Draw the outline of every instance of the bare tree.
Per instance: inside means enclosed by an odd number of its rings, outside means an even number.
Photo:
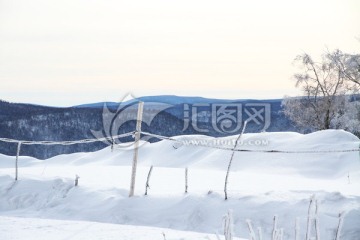
[[[296,57],[294,62],[298,63],[302,71],[294,75],[296,82],[296,87],[301,88],[304,96],[293,98],[286,97],[283,102],[284,114],[290,119],[299,127],[303,129],[316,130],[321,130],[333,128],[345,128],[346,121],[336,121],[346,114],[349,102],[349,94],[354,92],[354,83],[348,80],[338,67],[333,58],[328,54],[323,56],[321,62],[316,62],[306,53]]]

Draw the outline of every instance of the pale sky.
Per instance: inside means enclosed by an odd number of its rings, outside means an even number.
[[[16,102],[24,102],[57,106],[68,106],[85,103],[104,101],[119,101],[127,92],[139,96],[171,94],[185,96],[200,96],[213,98],[240,99],[248,98],[255,99],[281,98],[285,95],[296,95],[300,92],[295,89],[292,74],[297,70],[292,64],[296,55],[306,52],[317,58],[327,48],[331,49],[338,48],[349,53],[360,52],[360,0],[241,1],[181,0],[128,1],[114,0],[0,0],[0,99]]]

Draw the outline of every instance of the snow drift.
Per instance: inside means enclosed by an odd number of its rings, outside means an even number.
[[[223,188],[226,171],[231,152],[210,147],[179,145],[170,141],[163,141],[151,144],[146,144],[139,149],[139,163],[136,186],[136,197],[128,199],[132,154],[131,148],[107,149],[92,153],[79,153],[59,156],[43,161],[27,157],[19,157],[19,181],[15,183],[13,179],[14,157],[0,155],[0,215],[9,216],[79,220],[132,225],[158,227],[209,233],[221,230],[222,217],[229,209],[233,209],[236,236],[247,238],[249,233],[244,219],[252,219],[255,227],[261,226],[265,236],[270,236],[272,228],[272,218],[276,213],[279,217],[279,225],[285,229],[285,236],[293,239],[295,218],[299,217],[303,237],[305,232],[307,211],[310,195],[315,194],[320,203],[320,213],[321,235],[324,240],[332,238],[338,221],[337,217],[339,212],[346,211],[343,233],[343,239],[356,239],[360,234],[360,169],[359,152],[343,150],[359,149],[359,139],[346,131],[328,130],[305,135],[294,133],[271,133],[245,134],[239,149],[297,151],[315,151],[311,153],[283,153],[239,152],[235,153],[229,184],[229,201],[223,201]],[[175,138],[185,141],[204,140],[213,145],[216,139],[204,136],[179,136]],[[154,168],[150,182],[149,196],[143,196],[147,173],[152,164]],[[184,194],[184,167],[189,167],[189,194]],[[80,175],[80,185],[74,188],[74,174]],[[234,138],[222,138],[223,143]]]

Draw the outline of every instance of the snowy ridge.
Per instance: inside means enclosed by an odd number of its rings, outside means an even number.
[[[320,219],[322,239],[332,239],[338,220],[337,215],[343,211],[347,212],[343,230],[343,239],[355,240],[360,234],[360,167],[359,152],[299,154],[269,153],[236,153],[229,179],[229,201],[223,201],[223,186],[227,166],[230,155],[229,151],[196,146],[174,146],[174,142],[163,141],[151,144],[146,144],[139,149],[139,163],[136,186],[136,197],[129,199],[130,169],[133,153],[131,149],[106,149],[92,153],[80,153],[57,156],[44,162],[28,157],[19,157],[19,182],[13,183],[14,157],[0,155],[0,215],[11,217],[51,218],[51,219],[87,221],[165,228],[206,233],[197,239],[205,239],[216,231],[221,232],[222,217],[229,209],[233,210],[235,235],[244,238],[250,236],[244,219],[251,219],[255,227],[261,226],[265,240],[269,238],[272,228],[272,217],[276,214],[279,218],[279,226],[284,227],[286,239],[294,238],[294,222],[296,217],[300,218],[301,238],[305,233],[307,208],[310,196],[315,193],[320,203]],[[340,150],[359,147],[359,139],[348,132],[331,130],[304,135],[296,133],[273,133],[245,134],[240,148],[248,149],[325,150]],[[150,182],[149,196],[143,196],[147,173],[152,164],[154,168]],[[184,194],[184,167],[189,167],[189,194]],[[255,139],[267,139],[267,145],[245,145]],[[74,187],[74,175],[79,174],[80,178],[79,187]],[[179,139],[193,139],[195,136],[178,136]],[[213,138],[203,136],[202,139],[213,140]],[[167,239],[182,239],[180,235],[175,237]],[[0,222],[5,222],[4,217],[0,217]],[[140,237],[136,239],[151,239]]]

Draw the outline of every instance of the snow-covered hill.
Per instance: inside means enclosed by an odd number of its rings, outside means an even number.
[[[49,219],[85,221],[153,227],[200,232],[205,234],[198,237],[177,236],[166,239],[203,239],[212,238],[215,231],[221,232],[222,217],[229,209],[233,209],[235,235],[247,239],[249,234],[245,220],[251,219],[255,227],[262,227],[264,239],[269,239],[272,229],[272,221],[274,214],[278,215],[280,227],[284,228],[286,239],[294,239],[294,229],[295,219],[299,217],[301,237],[305,236],[307,211],[311,195],[315,194],[320,205],[319,216],[322,239],[332,239],[338,222],[338,214],[343,211],[347,212],[342,233],[342,239],[357,239],[360,234],[360,163],[359,152],[346,150],[359,149],[360,139],[345,131],[328,130],[305,135],[294,133],[271,133],[245,134],[239,149],[264,150],[282,150],[290,153],[236,152],[229,179],[229,200],[225,201],[223,194],[224,181],[231,151],[208,147],[180,145],[169,140],[145,145],[140,148],[135,197],[128,198],[132,158],[132,148],[107,148],[97,152],[62,155],[43,161],[28,157],[19,157],[19,182],[13,183],[14,157],[0,155],[0,216],[0,225],[7,221],[7,217],[13,222],[27,221],[20,219],[11,220],[14,217],[24,217]],[[177,138],[188,143],[195,140],[200,144],[217,145],[230,148],[234,137],[218,139],[202,136],[182,136]],[[149,196],[144,196],[146,179],[150,165],[154,166],[150,182]],[[189,170],[189,194],[184,194],[185,170],[187,166]],[[75,173],[80,176],[78,187],[74,187]],[[0,226],[0,239],[11,239],[9,231],[1,238]],[[158,238],[140,237],[135,239],[163,239],[161,233]],[[28,231],[24,228],[18,231]]]

